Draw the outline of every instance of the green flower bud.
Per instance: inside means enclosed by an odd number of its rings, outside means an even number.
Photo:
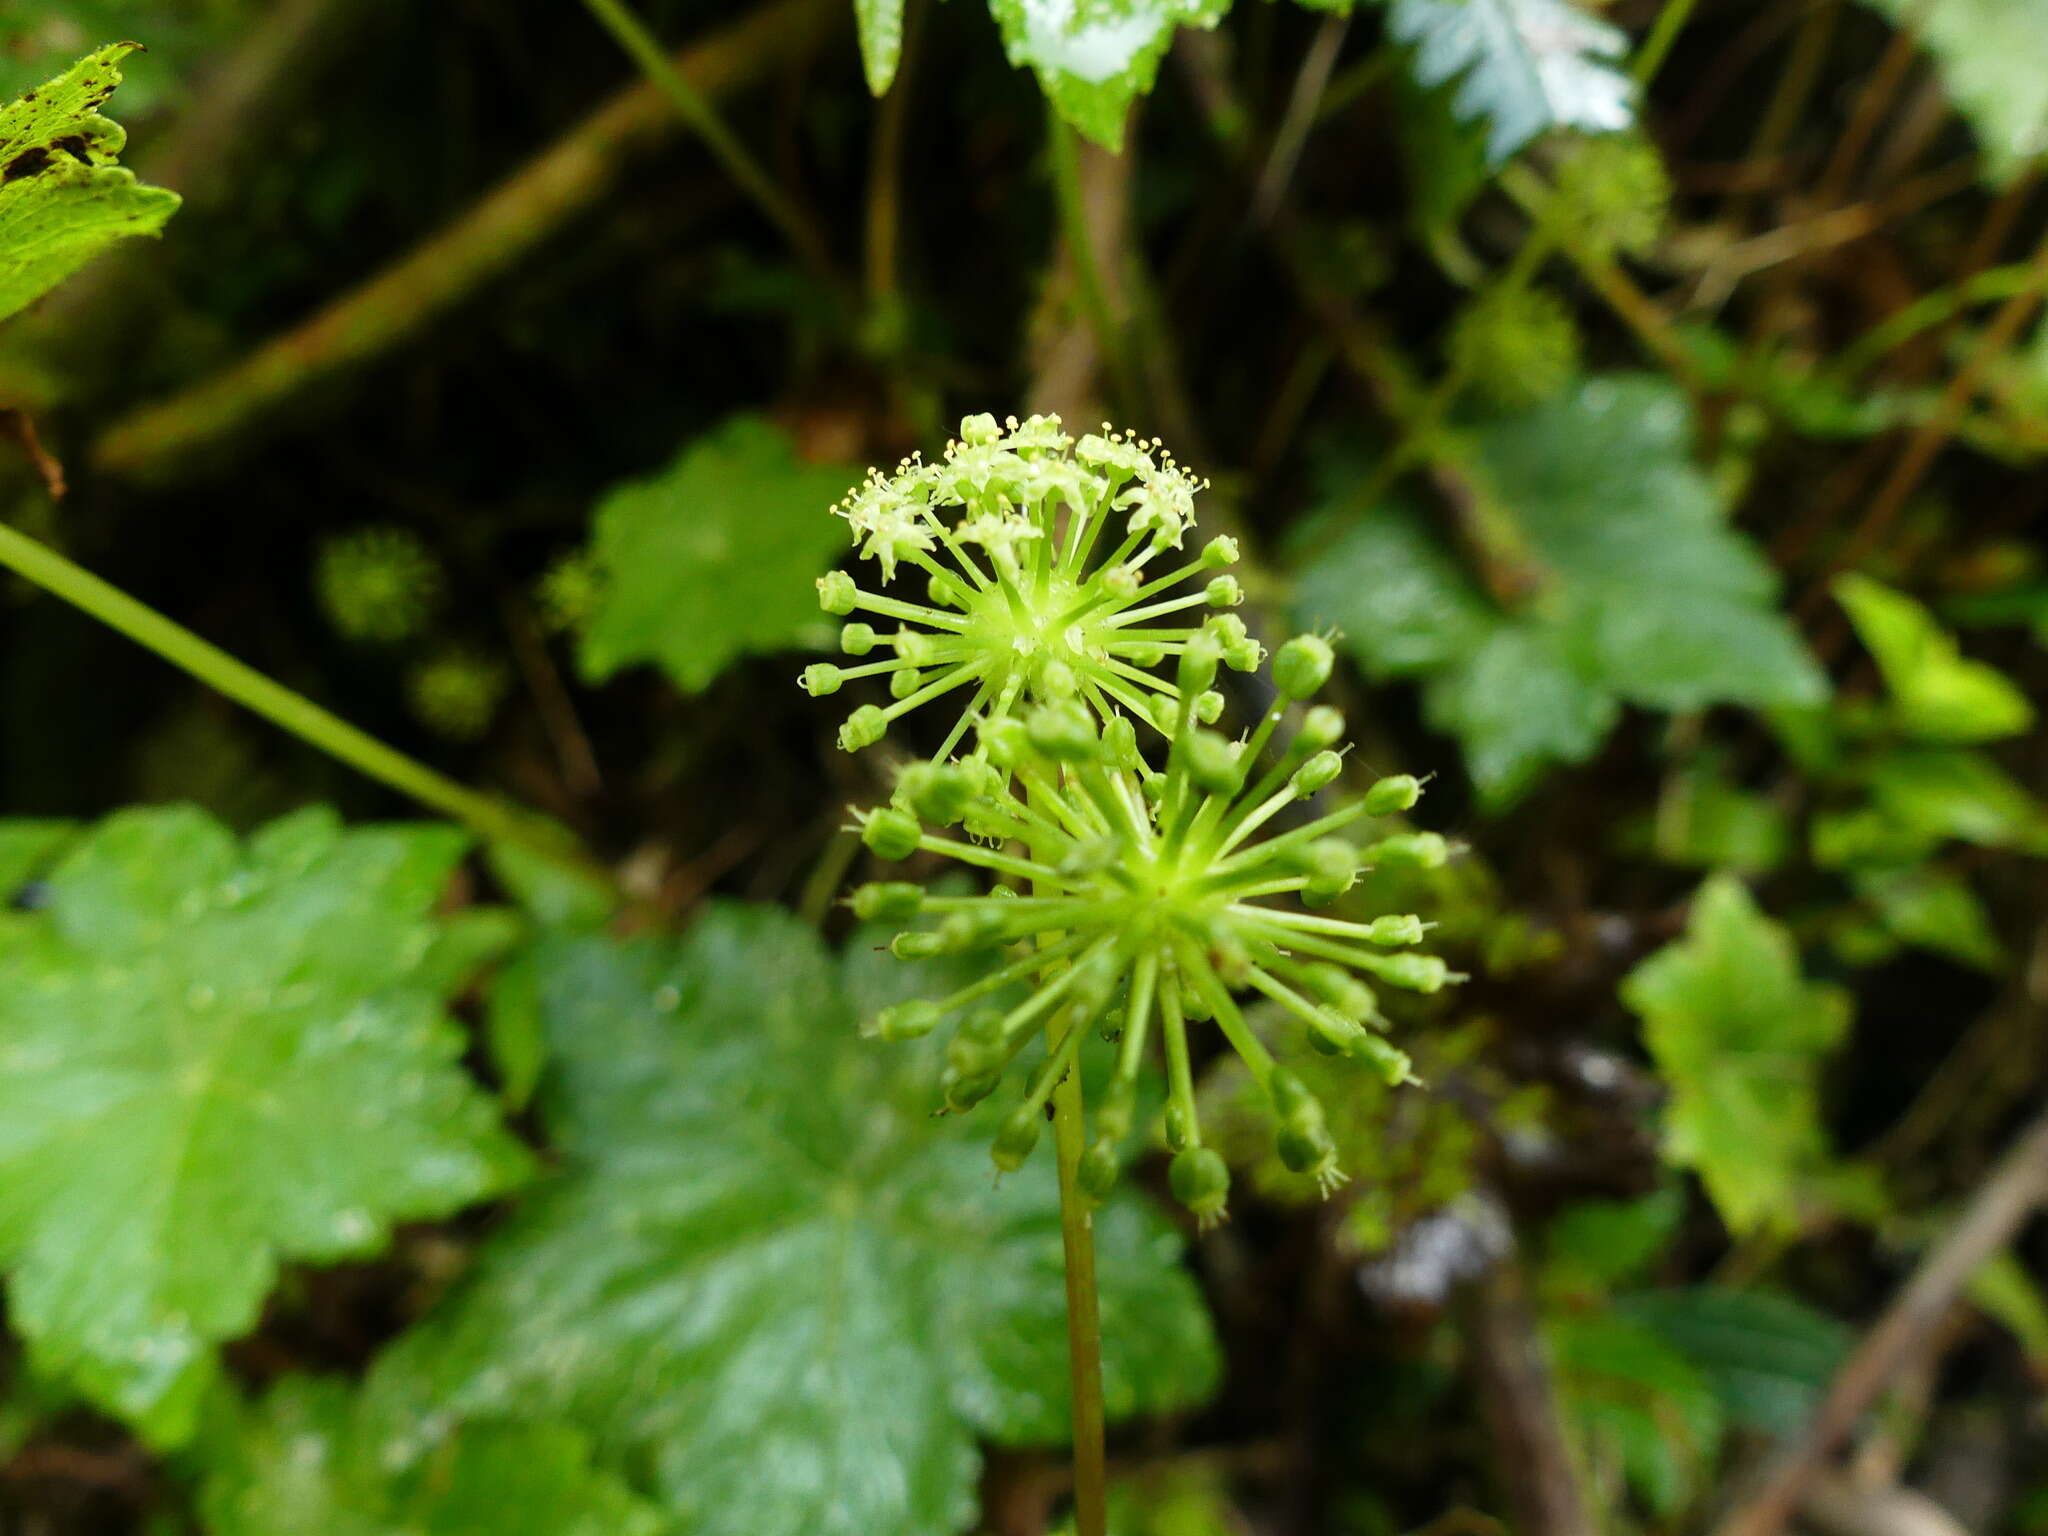
[[[1028,759],[1031,751],[1031,741],[1024,723],[1013,716],[1004,715],[985,720],[979,726],[979,739],[991,763],[1004,770],[1013,769]]]
[[[1316,1106],[1316,1101],[1301,1079],[1289,1069],[1277,1066],[1269,1073],[1266,1085],[1276,1113],[1283,1120],[1300,1114],[1305,1106]]]
[[[1381,957],[1374,972],[1390,984],[1427,994],[1436,993],[1450,978],[1448,967],[1441,957],[1404,952]]]
[[[1203,548],[1200,561],[1205,567],[1218,568],[1236,563],[1240,556],[1239,546],[1235,538],[1225,535],[1211,539]]]
[[[800,686],[806,693],[814,697],[826,696],[838,691],[844,680],[842,670],[837,666],[826,663],[817,663],[805,667],[799,678]]]
[[[1074,762],[1090,760],[1100,755],[1100,742],[1092,718],[1086,708],[1074,701],[1043,706],[1031,712],[1026,721],[1026,730],[1031,744],[1036,750],[1055,761]]]
[[[912,1040],[930,1033],[943,1017],[934,1003],[923,1000],[911,1000],[885,1007],[878,1011],[866,1033],[882,1040],[896,1042]]]
[[[928,600],[933,607],[959,609],[965,607],[965,592],[957,580],[943,573],[935,573],[928,580],[926,589]]]
[[[1373,867],[1428,870],[1441,867],[1448,858],[1448,844],[1440,834],[1428,832],[1397,834],[1384,839],[1368,848],[1366,857]]]
[[[923,821],[943,826],[955,824],[962,819],[975,792],[972,774],[957,765],[926,762],[916,762],[905,766],[898,774],[895,798],[898,803],[908,807]]]
[[[1134,645],[1124,653],[1130,664],[1142,670],[1151,670],[1160,666],[1164,660],[1165,652],[1163,644],[1155,642]]]
[[[878,809],[870,813],[862,829],[862,840],[870,850],[883,859],[897,861],[907,858],[917,849],[922,835],[922,829],[916,818],[894,807]]]
[[[1377,1011],[1377,1000],[1370,987],[1349,971],[1330,963],[1318,963],[1306,971],[1307,986],[1312,996],[1342,1019],[1353,1022],[1373,1017]]]
[[[874,705],[862,705],[840,727],[838,742],[842,750],[857,751],[873,745],[881,740],[887,731],[887,719],[881,709]]]
[[[841,571],[833,571],[819,578],[816,584],[821,607],[827,614],[844,615],[853,611],[857,600],[857,588],[851,575]]]
[[[1332,747],[1344,737],[1345,719],[1339,710],[1327,705],[1319,705],[1311,708],[1304,715],[1302,725],[1295,738],[1295,748],[1302,752],[1313,752]]]
[[[1412,914],[1387,914],[1373,920],[1368,926],[1368,941],[1375,944],[1392,947],[1412,945],[1422,941],[1425,931],[1421,918]]]
[[[1132,766],[1138,759],[1137,735],[1135,726],[1127,716],[1119,714],[1112,717],[1103,728],[1102,739],[1105,758],[1113,764],[1124,767]]]
[[[1053,700],[1064,700],[1072,698],[1078,691],[1078,681],[1071,667],[1060,661],[1054,660],[1046,663],[1038,671],[1034,685],[1041,697]]]
[[[1229,1171],[1220,1155],[1208,1147],[1188,1146],[1175,1155],[1169,1167],[1169,1183],[1175,1198],[1193,1213],[1201,1224],[1208,1225],[1220,1218],[1226,1206],[1230,1183]]]
[[[1301,1123],[1283,1123],[1278,1129],[1276,1140],[1279,1154],[1284,1165],[1295,1174],[1324,1177],[1333,1172],[1337,1148],[1327,1128],[1319,1118]]]
[[[1191,1144],[1194,1134],[1194,1128],[1184,1107],[1178,1103],[1168,1103],[1163,1118],[1163,1128],[1167,1147],[1177,1152]]]
[[[932,958],[950,952],[952,947],[942,933],[925,930],[908,930],[894,935],[888,947],[896,959],[913,960]]]
[[[1364,797],[1364,808],[1367,815],[1380,817],[1407,812],[1418,802],[1421,791],[1421,781],[1412,775],[1397,775],[1379,779],[1369,788]]]
[[[1240,783],[1241,773],[1236,746],[1217,733],[1205,729],[1192,732],[1186,742],[1185,761],[1190,778],[1197,788],[1212,794],[1232,793]]]
[[[1321,791],[1338,777],[1342,769],[1342,759],[1335,751],[1323,750],[1308,759],[1290,778],[1290,787],[1297,798],[1307,798]]]
[[[1106,1200],[1113,1190],[1122,1169],[1117,1145],[1106,1137],[1098,1137],[1085,1153],[1078,1167],[1077,1180],[1083,1190],[1096,1201]]]
[[[1272,673],[1275,686],[1286,697],[1296,700],[1306,699],[1321,689],[1327,682],[1334,665],[1334,653],[1326,641],[1314,635],[1302,635],[1287,641],[1276,653]]]
[[[991,1155],[997,1167],[1004,1172],[1015,1172],[1027,1160],[1039,1140],[1043,1123],[1043,1112],[1036,1106],[1028,1103],[1019,1106],[1004,1117],[992,1144]]]
[[[1243,587],[1234,576],[1225,575],[1214,578],[1205,586],[1205,599],[1210,606],[1220,608],[1231,608],[1240,605],[1244,599]]]
[[[969,1073],[950,1068],[941,1078],[941,1089],[948,1109],[957,1113],[967,1112],[981,1103],[1000,1085],[1002,1075],[1000,1070]]]
[[[876,882],[863,885],[854,892],[851,904],[856,915],[862,922],[905,922],[915,917],[921,910],[925,894],[922,887],[909,882]]]
[[[1187,644],[1180,657],[1178,669],[1178,686],[1184,694],[1199,693],[1211,688],[1221,660],[1221,644],[1207,632],[1198,632]]]
[[[893,699],[902,700],[916,692],[922,684],[922,675],[914,669],[906,668],[889,675],[889,691]]]
[[[1224,697],[1219,691],[1212,689],[1199,694],[1195,699],[1193,713],[1196,720],[1204,724],[1212,724],[1221,717],[1225,706]]]
[[[840,640],[842,653],[853,656],[864,656],[870,653],[879,642],[879,636],[871,625],[861,622],[854,622],[846,625],[841,629]]]

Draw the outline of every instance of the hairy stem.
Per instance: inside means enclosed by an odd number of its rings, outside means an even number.
[[[16,529],[0,523],[0,564],[77,608],[300,739],[371,778],[463,824],[487,840],[515,844],[587,875],[591,866],[534,817],[467,788],[404,755],[259,672]]]

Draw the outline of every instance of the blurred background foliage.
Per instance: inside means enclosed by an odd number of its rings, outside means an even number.
[[[1370,876],[1361,911],[1421,911],[1470,984],[1400,1011],[1424,1087],[1323,1092],[1353,1181],[1326,1204],[1280,1166],[1241,1072],[1218,1062],[1201,1087],[1240,1182],[1232,1223],[1198,1238],[1136,1188],[1103,1223],[1121,1536],[1380,1536],[1495,1532],[2048,1531],[2043,1091],[2048,1089],[2045,685],[2048,13],[2036,0],[1303,0],[641,1],[640,20],[679,63],[685,114],[584,5],[374,0],[0,0],[0,94],[13,97],[116,38],[145,42],[113,104],[134,170],[186,198],[163,238],[117,249],[0,331],[0,517],[457,779],[542,809],[610,868],[629,904],[506,847],[471,861],[439,830],[341,827],[412,810],[14,578],[0,578],[0,1029],[0,1249],[14,1338],[0,1410],[0,1524],[25,1532],[1040,1533],[1064,1517],[1058,1257],[1046,1167],[988,1189],[984,1131],[928,1120],[912,1073],[852,1037],[855,1011],[905,985],[831,901],[866,861],[841,819],[888,787],[793,680],[833,639],[810,586],[845,550],[826,508],[867,464],[940,444],[964,411],[1050,410],[1154,433],[1213,482],[1203,522],[1242,541],[1254,631],[1338,636],[1358,771],[1433,774],[1419,817],[1461,846],[1449,868]],[[229,1011],[247,1081],[305,1112],[180,1162],[150,1128],[180,1080],[149,1043]],[[1849,1394],[1846,1455],[1810,1454],[1770,1524],[1762,1480],[1812,1433],[1829,1389]],[[363,1118],[334,1115],[297,1057],[318,1036]],[[97,1050],[134,1072],[109,1111]]]

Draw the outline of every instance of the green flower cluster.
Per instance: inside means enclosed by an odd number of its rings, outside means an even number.
[[[1380,778],[1361,797],[1325,804],[1343,772],[1341,715],[1327,706],[1306,707],[1290,731],[1285,722],[1326,683],[1334,657],[1326,640],[1301,635],[1273,655],[1274,703],[1242,740],[1212,730],[1225,705],[1216,685],[1223,667],[1258,668],[1264,653],[1229,613],[1145,641],[1151,671],[1126,658],[1118,624],[1027,653],[1017,642],[1031,613],[1056,612],[1077,626],[1118,597],[1099,578],[1178,542],[1192,522],[1191,490],[1163,535],[1140,467],[1115,483],[1135,486],[1127,545],[1086,577],[1086,550],[1124,493],[1102,491],[1100,469],[1062,470],[1063,447],[1036,458],[1020,439],[1065,442],[1043,418],[998,434],[985,416],[966,423],[949,465],[979,443],[1006,443],[1008,484],[1022,492],[1017,465],[1045,465],[1055,496],[1020,495],[1007,513],[1042,530],[1014,563],[962,561],[988,581],[940,612],[961,616],[941,679],[968,667],[983,684],[938,757],[901,767],[891,803],[856,815],[866,846],[889,861],[931,854],[990,872],[1000,883],[985,895],[939,895],[909,880],[864,885],[851,900],[863,920],[906,924],[891,946],[905,960],[963,953],[988,957],[981,977],[944,998],[895,1004],[868,1022],[885,1039],[921,1037],[953,1018],[942,1088],[949,1109],[964,1110],[992,1096],[1035,1039],[1044,1043],[992,1149],[999,1168],[1018,1168],[1038,1142],[1050,1098],[1092,1037],[1113,1042],[1114,1074],[1094,1113],[1079,1179],[1099,1199],[1114,1185],[1134,1126],[1140,1076],[1153,1049],[1164,1058],[1173,1192],[1205,1223],[1222,1216],[1231,1180],[1222,1157],[1202,1140],[1187,1025],[1212,1021],[1269,1097],[1284,1161],[1330,1190],[1344,1179],[1322,1105],[1251,1029],[1238,999],[1258,994],[1292,1017],[1319,1051],[1350,1058],[1391,1084],[1409,1079],[1409,1058],[1386,1041],[1376,985],[1433,992],[1455,978],[1440,959],[1415,952],[1426,925],[1408,913],[1359,921],[1322,914],[1368,867],[1441,865],[1449,849],[1436,833],[1400,831],[1363,845],[1339,834],[1363,818],[1399,815],[1415,805],[1422,785],[1409,775]],[[896,532],[869,524],[900,562],[952,546],[921,510]],[[1075,460],[1098,465],[1117,444],[1148,460],[1152,449],[1110,435],[1081,444]],[[1152,598],[1140,580],[1122,589],[1125,615]]]

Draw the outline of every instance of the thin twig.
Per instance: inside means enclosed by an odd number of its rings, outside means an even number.
[[[1975,1194],[1964,1213],[1940,1244],[1926,1255],[1887,1312],[1838,1371],[1828,1393],[1801,1435],[1775,1464],[1761,1489],[1720,1525],[1717,1536],[1777,1536],[1800,1506],[1809,1487],[1859,1418],[1921,1350],[1972,1276],[2013,1239],[2021,1226],[2048,1196],[2048,1115],[2032,1124]]]

